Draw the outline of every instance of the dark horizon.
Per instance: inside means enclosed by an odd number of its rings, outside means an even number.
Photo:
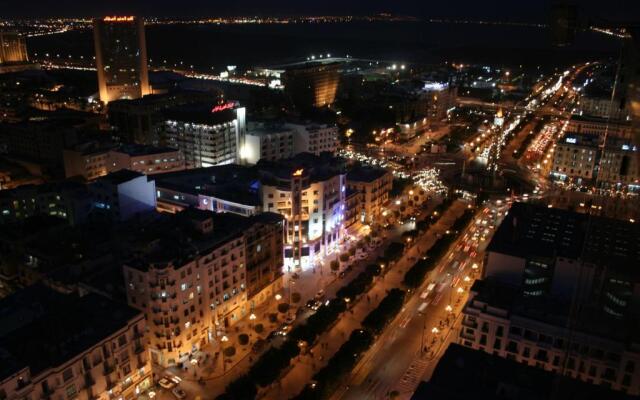
[[[356,0],[345,2],[334,0],[310,4],[292,0],[282,0],[267,2],[253,0],[232,4],[219,4],[205,0],[185,0],[180,3],[180,10],[176,10],[174,1],[166,0],[139,0],[135,1],[115,0],[107,3],[90,0],[81,3],[76,0],[64,0],[53,2],[46,0],[33,0],[26,2],[2,0],[0,6],[6,18],[87,17],[115,14],[131,14],[148,17],[188,17],[265,16],[288,17],[318,15],[349,15],[364,16],[385,13],[423,18],[480,19],[488,20],[543,23],[547,21],[551,5],[557,2],[552,0],[517,2],[506,0],[497,0],[481,2],[470,0],[461,0],[455,3],[441,2],[430,4],[413,0],[400,1],[390,6],[379,0],[368,1]],[[640,16],[640,3],[629,0],[614,0],[607,3],[607,7],[603,7],[600,0],[583,0],[572,2],[577,5],[580,15],[585,18],[629,22],[629,16]]]

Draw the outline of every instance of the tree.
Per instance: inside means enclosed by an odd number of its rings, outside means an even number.
[[[301,294],[297,292],[293,292],[291,296],[291,299],[292,303],[297,304],[301,299]]]
[[[236,350],[235,347],[231,346],[227,347],[223,350],[225,356],[228,357],[232,357],[236,354]]]
[[[337,272],[339,270],[340,266],[339,262],[336,260],[332,260],[330,264],[330,267],[333,272]]]
[[[288,303],[281,303],[279,304],[278,304],[277,308],[279,312],[284,314],[285,313],[289,310],[290,307]]]
[[[243,334],[238,335],[238,340],[241,345],[247,345],[249,342],[249,337],[247,334],[241,333]]]
[[[344,263],[348,262],[349,258],[349,255],[345,253],[344,253],[339,256],[339,260]]]
[[[261,323],[254,325],[254,329],[256,333],[262,333],[264,331],[264,327],[263,324],[259,324]]]

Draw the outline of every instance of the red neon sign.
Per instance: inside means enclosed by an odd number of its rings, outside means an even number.
[[[233,102],[227,102],[227,103],[219,105],[217,105],[211,109],[211,113],[214,113],[219,112],[225,110],[232,109],[235,105],[235,103]]]
[[[104,19],[105,22],[130,22],[134,20],[134,17],[132,16],[106,16]]]

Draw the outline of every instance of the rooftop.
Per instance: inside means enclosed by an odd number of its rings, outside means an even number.
[[[209,125],[217,125],[230,122],[236,119],[236,110],[239,108],[237,103],[233,102],[229,102],[221,105],[216,103],[207,102],[203,103],[194,103],[181,105],[165,109],[161,112],[166,121],[167,120]]]
[[[552,398],[596,400],[605,398],[614,400],[634,398],[621,392],[614,391],[603,386],[595,385],[559,375],[481,351],[468,348],[458,344],[451,343],[439,361],[429,381],[420,383],[411,400],[464,400],[472,398],[505,400],[510,399],[547,400]]]
[[[126,169],[123,169],[118,171],[110,173],[102,177],[98,178],[96,182],[102,182],[117,185],[127,182],[139,177],[145,176],[144,174],[134,171]]]
[[[390,173],[385,169],[366,166],[358,166],[351,169],[347,174],[347,181],[366,182],[372,182]]]
[[[487,248],[487,251],[511,255],[524,258],[538,257],[563,257],[575,260],[580,260],[623,272],[634,275],[637,280],[640,276],[640,224],[624,221],[578,213],[576,212],[527,203],[514,203],[507,216],[498,228]]]
[[[230,213],[216,213],[208,211],[188,209],[180,213],[171,215],[165,214],[161,220],[144,228],[136,240],[148,243],[146,251],[130,260],[127,265],[145,271],[152,263],[157,267],[173,265],[176,269],[181,267],[201,254],[207,253],[225,243],[240,238],[247,229],[257,223],[269,224],[281,222],[284,218],[278,214],[268,212],[249,217],[245,217]],[[210,232],[204,233],[196,229],[193,225],[193,221],[202,222],[210,218],[214,227]]]
[[[89,349],[101,341],[128,325],[131,320],[142,316],[140,312],[122,303],[118,303],[96,294],[89,294],[83,297],[61,294],[41,284],[36,284],[20,291],[0,301],[0,380],[26,367],[30,367],[32,376],[46,369],[58,366]]]
[[[264,184],[276,184],[273,178],[286,180],[290,179],[296,171],[302,170],[304,174],[308,174],[312,182],[323,181],[340,174],[345,174],[345,166],[344,160],[333,156],[328,153],[322,153],[320,156],[309,153],[300,153],[291,158],[277,161],[260,160],[256,166],[260,172],[261,180]]]
[[[482,280],[476,280],[470,290],[472,297],[467,307],[478,307],[480,302],[486,306],[486,310],[506,310],[506,318],[514,321],[526,319],[536,321],[554,327],[554,331],[565,329],[566,334],[569,334],[569,325],[576,333],[592,335],[600,339],[616,341],[623,345],[630,344],[637,345],[640,329],[639,321],[632,317],[624,319],[618,319],[605,312],[594,302],[582,302],[578,311],[570,319],[571,311],[571,306],[569,302],[553,296],[525,296],[519,288],[498,281],[492,278],[486,278]],[[599,341],[594,339],[594,343]]]
[[[130,156],[139,156],[159,154],[166,153],[175,152],[179,150],[169,147],[161,147],[149,145],[137,144],[124,144],[113,151],[127,154]]]

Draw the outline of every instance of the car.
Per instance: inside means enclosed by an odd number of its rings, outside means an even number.
[[[291,325],[290,325],[286,323],[282,324],[277,332],[278,335],[282,336],[286,336],[291,329]]]
[[[316,310],[322,305],[322,302],[314,299],[310,299],[306,304],[307,308],[309,308],[315,311]]]
[[[171,380],[167,377],[165,377],[167,376],[163,377],[158,381],[158,385],[161,387],[165,389],[169,389],[173,388],[176,384]]]
[[[317,300],[322,300],[324,297],[324,290],[322,289],[320,290],[316,293],[315,298]]]
[[[278,337],[279,333],[278,330],[273,330],[267,335],[267,339],[269,340],[274,339],[277,335]]]
[[[184,399],[187,397],[186,392],[182,389],[178,387],[176,387],[172,390],[172,393],[176,398],[180,399]]]
[[[288,315],[286,319],[285,318],[285,323],[289,324],[293,324],[294,321],[295,323],[295,317],[291,315]]]

